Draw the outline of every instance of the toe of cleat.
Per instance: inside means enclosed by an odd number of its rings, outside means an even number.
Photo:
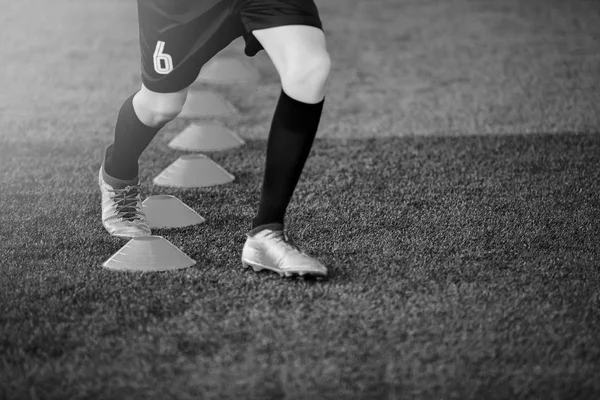
[[[121,238],[125,239],[129,239],[137,237],[150,236],[152,231],[148,230],[140,230],[142,229],[134,230],[109,230],[107,229],[111,235]]]

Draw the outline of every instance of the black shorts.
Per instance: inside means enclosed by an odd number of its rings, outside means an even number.
[[[254,29],[262,29],[285,25],[308,25],[323,29],[316,5],[313,0],[138,0],[139,36],[141,52],[142,82],[149,89],[156,92],[167,93],[179,91],[191,85],[196,79],[203,65],[238,37],[243,36],[245,41],[245,55],[252,57],[264,48],[251,33]]]

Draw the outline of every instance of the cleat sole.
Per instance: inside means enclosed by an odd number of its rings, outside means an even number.
[[[250,264],[242,260],[243,267],[254,270],[255,272],[259,272],[265,270],[271,271],[276,273],[282,278],[293,278],[297,277],[303,280],[310,280],[315,279],[319,281],[327,279],[327,276],[322,274],[305,271],[280,271],[258,265]]]

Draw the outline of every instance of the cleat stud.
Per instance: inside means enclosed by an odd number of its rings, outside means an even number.
[[[262,267],[243,262],[242,265],[248,269],[252,269],[256,272],[258,272],[262,270],[263,269]]]

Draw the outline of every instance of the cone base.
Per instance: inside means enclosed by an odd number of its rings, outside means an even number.
[[[198,224],[204,223],[205,219],[189,207],[174,196],[168,195],[157,195],[149,197],[143,201],[142,206],[148,222],[151,228],[167,229],[176,228],[181,228]]]
[[[197,263],[189,257],[175,246],[161,236],[144,236],[133,238],[124,246],[101,265],[105,268],[117,271],[130,271],[153,272],[177,270],[187,268]]]
[[[209,158],[201,154],[190,155],[182,156],[158,175],[153,181],[154,185],[163,186],[185,188],[194,188],[220,185],[232,182],[235,177]]]
[[[233,132],[220,124],[212,122],[206,122],[201,124],[191,124],[167,145],[171,148],[186,151],[199,151],[203,152],[216,151],[221,151],[239,147],[245,144],[244,140]]]
[[[205,89],[199,90],[190,91],[182,110],[178,117],[183,118],[201,118],[210,117],[229,116],[236,115],[237,113],[236,109],[220,95],[210,90]]]

